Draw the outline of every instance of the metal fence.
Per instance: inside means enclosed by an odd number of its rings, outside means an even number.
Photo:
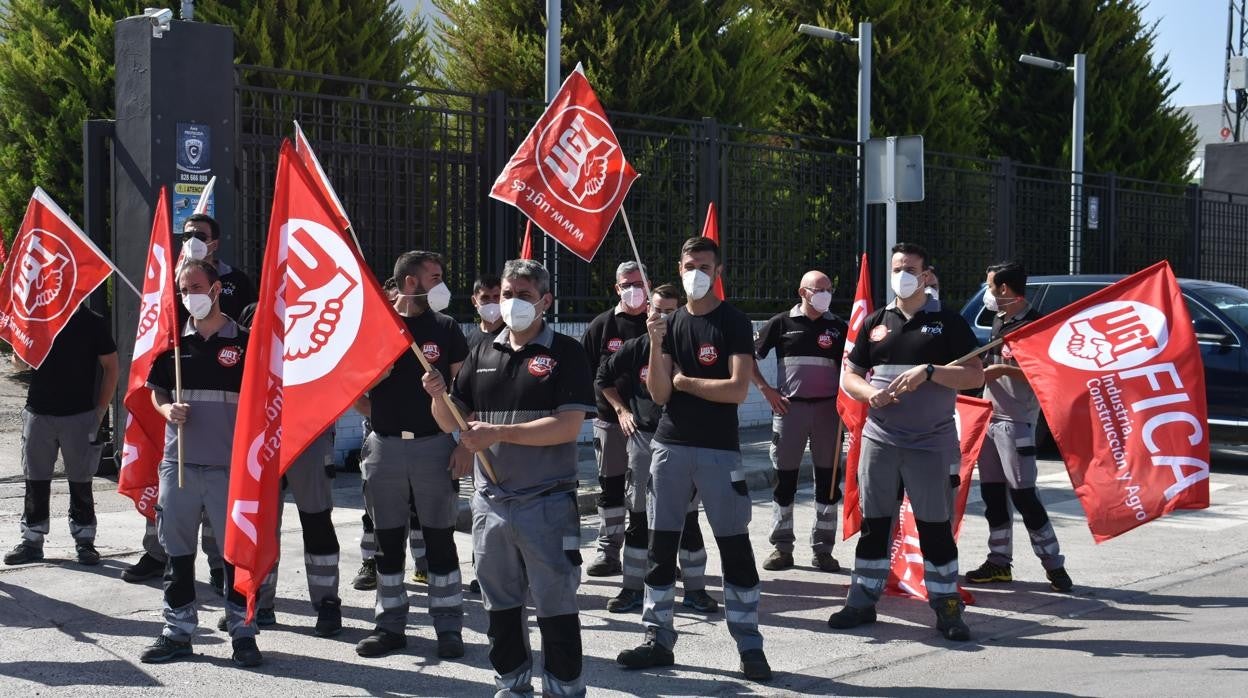
[[[252,274],[259,270],[268,220],[278,147],[297,119],[319,155],[354,224],[374,272],[385,279],[398,253],[420,247],[442,252],[448,259],[448,284],[459,295],[449,310],[463,319],[472,314],[466,296],[476,274],[496,271],[518,252],[524,220],[514,209],[487,197],[494,180],[542,111],[541,103],[511,99],[501,92],[474,94],[243,65],[237,66],[237,104],[240,265]],[[857,143],[727,126],[709,119],[682,120],[612,112],[610,116],[629,160],[640,174],[625,203],[643,261],[656,282],[676,280],[677,252],[684,239],[700,231],[708,203],[716,202],[726,265],[725,284],[732,301],[755,317],[768,316],[793,304],[801,273],[815,267],[832,277],[837,303],[847,307],[852,297],[860,240]],[[978,286],[987,263],[1018,256],[1034,274],[1067,272],[1070,260],[1070,172],[1011,162],[928,152],[924,202],[899,205],[898,239],[926,245],[939,269],[943,297],[958,304]],[[1128,273],[1165,258],[1180,275],[1248,285],[1248,197],[1088,172],[1079,199],[1083,213],[1082,245],[1076,251],[1083,273]],[[586,264],[534,231],[557,284],[559,320],[581,321],[609,306],[614,266],[632,255],[619,219],[592,264]],[[869,212],[867,251],[877,260],[883,252],[884,211],[874,205]]]

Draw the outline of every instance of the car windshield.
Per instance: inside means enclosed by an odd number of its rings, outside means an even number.
[[[1199,295],[1202,300],[1214,306],[1240,327],[1244,332],[1248,332],[1248,291],[1242,288],[1230,286],[1219,286],[1217,287],[1199,289]]]

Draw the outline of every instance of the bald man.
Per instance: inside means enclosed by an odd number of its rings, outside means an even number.
[[[814,467],[816,516],[811,534],[812,564],[816,569],[834,573],[841,568],[832,553],[837,523],[835,505],[841,496],[834,480],[833,462],[840,445],[836,439],[838,419],[836,402],[847,324],[828,310],[832,297],[830,279],[822,272],[811,270],[802,277],[797,293],[800,302],[790,309],[771,318],[756,335],[753,379],[773,410],[773,433],[770,453],[776,476],[770,541],[775,549],[762,565],[764,569],[774,571],[792,568],[795,542],[793,508],[802,458],[808,443]],[[774,349],[777,355],[777,388],[768,384],[757,363]]]

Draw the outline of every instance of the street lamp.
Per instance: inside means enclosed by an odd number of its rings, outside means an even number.
[[[1069,274],[1079,274],[1081,265],[1082,221],[1082,195],[1084,160],[1084,116],[1086,77],[1086,54],[1078,53],[1074,55],[1074,66],[1068,66],[1064,63],[1047,58],[1025,54],[1019,56],[1019,63],[1051,70],[1059,71],[1072,70],[1074,81],[1074,93],[1072,123],[1071,183]]]
[[[872,44],[872,25],[869,21],[858,24],[858,38],[852,37],[847,33],[807,24],[801,24],[798,29],[799,33],[840,43],[858,43],[859,63],[858,86],[858,120],[857,139],[859,144],[858,182],[860,195],[863,191],[865,179],[864,167],[865,157],[865,145],[870,136],[870,111]],[[860,249],[865,251],[868,239],[868,224],[866,196],[862,195],[860,205]]]

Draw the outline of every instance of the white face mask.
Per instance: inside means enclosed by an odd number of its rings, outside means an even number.
[[[1018,297],[999,298],[993,295],[991,287],[986,287],[983,298],[984,307],[991,312],[999,312],[1006,306],[1010,305],[1016,301]]]
[[[645,303],[645,293],[644,289],[636,287],[631,287],[620,292],[620,296],[621,300],[627,308],[634,309],[642,307]]]
[[[430,308],[436,312],[440,312],[448,307],[451,299],[452,295],[448,287],[441,282],[428,291],[425,295]]]
[[[501,313],[500,305],[496,303],[487,303],[478,306],[477,310],[480,317],[486,324],[492,324],[500,319]]]
[[[210,313],[213,305],[213,300],[211,295],[207,294],[184,294],[182,298],[183,305],[195,320],[202,320]]]
[[[195,237],[190,237],[183,242],[182,250],[182,254],[185,258],[194,260],[205,259],[208,253],[208,248],[207,243]]]
[[[829,291],[819,291],[809,296],[809,303],[817,312],[822,313],[826,312],[830,306],[832,295]]]
[[[531,326],[537,317],[538,313],[535,305],[524,300],[516,298],[502,299],[500,306],[501,315],[508,328],[514,332],[523,332]]]
[[[939,300],[939,289],[931,287],[926,287],[925,292],[934,300]]]
[[[699,270],[687,270],[682,275],[682,284],[685,291],[691,300],[699,300],[706,295],[710,289],[712,284],[712,279],[706,273]]]
[[[891,288],[896,296],[901,299],[908,299],[913,296],[919,288],[919,281],[917,276],[905,271],[893,272],[891,276]]]

